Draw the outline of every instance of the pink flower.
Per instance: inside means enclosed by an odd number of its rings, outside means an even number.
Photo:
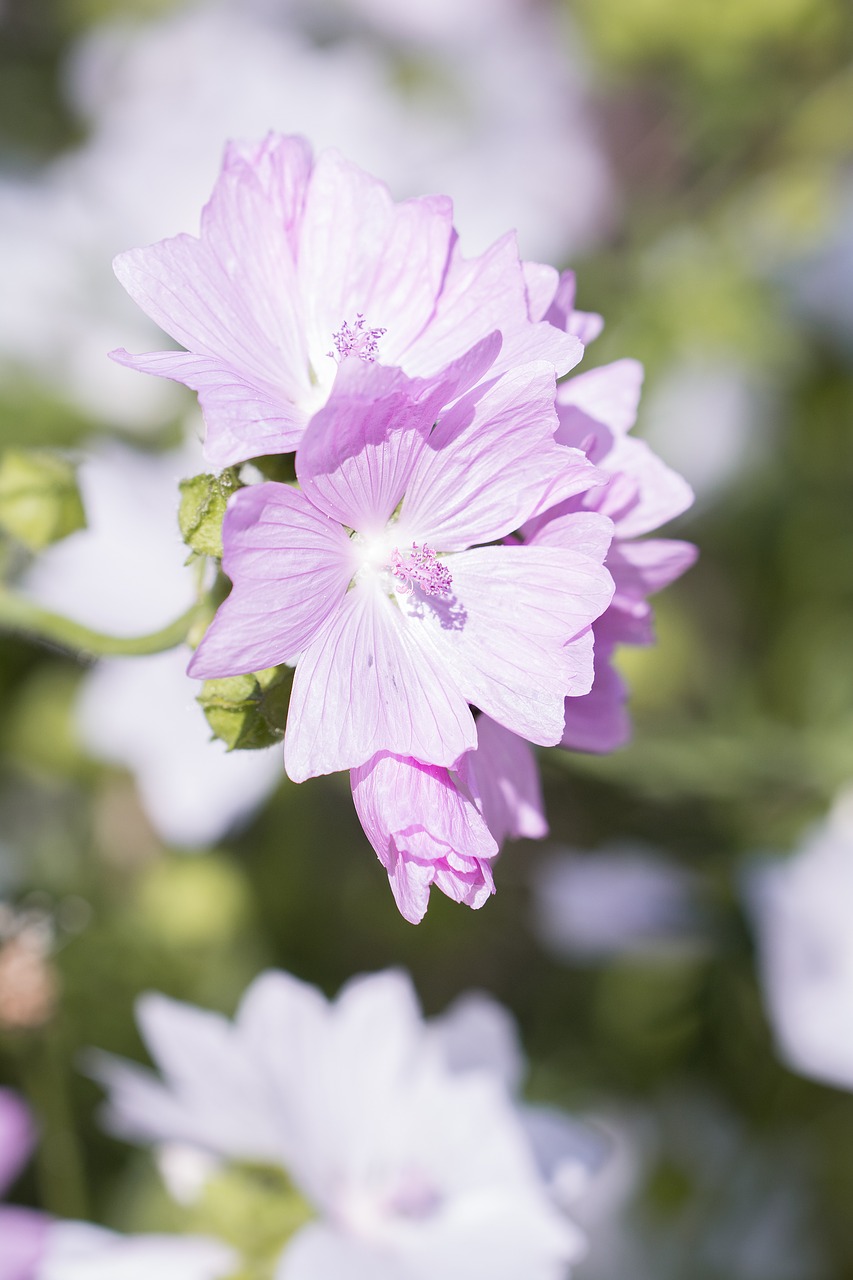
[[[556,437],[563,444],[581,449],[608,478],[605,484],[560,502],[525,526],[528,544],[558,546],[564,541],[563,518],[591,510],[611,517],[615,533],[605,562],[615,581],[615,594],[607,610],[595,623],[595,681],[590,694],[567,703],[563,745],[578,750],[608,752],[625,743],[631,730],[624,704],[628,690],[610,662],[617,643],[644,645],[653,643],[652,610],[647,597],[679,577],[697,559],[694,545],[677,540],[641,538],[688,509],[694,498],[688,483],[664,463],[645,443],[628,435],[636,420],[643,375],[642,366],[634,360],[624,359],[577,375],[558,385],[556,401],[560,425]],[[565,272],[545,313],[553,324],[562,324],[588,344],[601,331],[601,317],[574,311],[574,276]]]
[[[32,1280],[43,1251],[50,1219],[34,1210],[8,1205],[0,1208],[0,1280]],[[28,1109],[16,1093],[0,1088],[0,1196],[4,1193],[28,1159],[35,1142],[35,1129]]]
[[[383,752],[351,773],[354,803],[364,831],[388,873],[392,892],[402,916],[417,924],[426,912],[430,890],[433,886],[456,901],[478,909],[495,890],[490,862],[507,837],[540,837],[547,834],[538,772],[531,746],[483,714],[476,721],[478,745],[451,770]]]
[[[502,333],[501,370],[541,358],[562,375],[578,361],[583,350],[577,338],[530,314],[527,276],[511,232],[476,259],[463,259],[452,223],[452,204],[446,197],[432,196],[395,203],[384,185],[330,150],[315,159],[304,139],[272,134],[254,146],[229,144],[213,195],[202,213],[200,238],[184,235],[119,255],[114,265],[120,281],[144,311],[188,350],[134,356],[118,350],[113,358],[136,369],[182,382],[198,392],[206,424],[206,453],[213,467],[295,449],[311,416],[325,404],[340,370],[356,360],[400,367],[411,376],[431,376],[494,329]],[[551,271],[551,293],[558,276]]]
[[[434,380],[408,380],[400,371],[358,362],[344,364],[331,399],[306,430],[296,463],[301,490],[270,483],[242,489],[233,498],[223,525],[224,568],[235,584],[189,665],[195,677],[227,676],[283,663],[297,664],[284,749],[286,768],[293,780],[365,764],[381,752],[448,768],[478,743],[470,702],[505,727],[535,743],[554,745],[564,733],[564,697],[589,691],[592,679],[591,623],[611,600],[611,581],[601,564],[610,541],[610,519],[588,512],[566,519],[560,547],[491,545],[542,511],[598,481],[598,474],[580,451],[555,443],[554,374],[550,364],[534,363],[483,383],[500,339],[493,335]],[[436,417],[437,407],[453,400],[453,406]]]

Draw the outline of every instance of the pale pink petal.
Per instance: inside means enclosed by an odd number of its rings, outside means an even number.
[[[459,766],[460,775],[476,796],[489,829],[500,847],[508,839],[530,838],[539,840],[548,834],[539,768],[530,744],[495,722],[486,714],[477,718],[478,749],[464,757]]]
[[[490,869],[482,863],[496,855],[499,849],[473,801],[457,784],[445,768],[423,764],[417,760],[381,753],[351,774],[354,803],[363,828],[388,874],[394,896],[402,915],[413,924],[421,920],[427,908],[430,885],[434,884],[454,899],[479,908],[494,889]]]
[[[187,669],[196,679],[233,675],[294,661],[342,602],[355,569],[348,538],[342,527],[319,512],[298,489],[272,482],[240,489],[229,504],[223,525],[223,568],[235,584],[231,594],[219,609]]]
[[[446,670],[468,700],[514,733],[542,745],[555,745],[563,735],[564,700],[567,693],[586,693],[592,684],[592,638],[589,625],[608,606],[614,585],[606,569],[589,557],[561,547],[506,546],[481,548],[460,553],[447,560],[453,575],[452,598],[426,597],[417,591],[400,602],[413,630],[424,629]]]
[[[561,282],[561,277],[555,268],[549,265],[524,261],[522,266],[528,305],[528,315],[531,321],[539,321],[546,318],[546,314],[556,299],[556,295]],[[558,328],[566,329],[564,325],[557,325]]]
[[[596,313],[577,311],[574,307],[576,288],[575,275],[573,271],[563,271],[552,300],[541,316],[531,313],[531,319],[543,318],[556,327],[576,336],[584,346],[594,341],[600,334],[604,326],[603,318]]]
[[[497,539],[518,528],[535,513],[601,482],[602,477],[581,452],[555,443],[556,416],[553,409],[555,379],[552,365],[538,362],[507,373],[495,383],[468,393],[442,416],[421,454],[407,488],[400,519],[400,541],[426,542],[443,550],[455,550]]]
[[[525,527],[525,538],[529,545],[563,547],[585,554],[600,562],[613,550],[613,523],[609,518],[600,516],[599,512],[571,511],[550,517],[550,513],[540,521],[535,521]]]
[[[8,1089],[0,1088],[0,1194],[2,1194],[18,1174],[30,1156],[35,1143],[35,1127],[28,1107],[19,1095]]]
[[[328,403],[310,422],[297,455],[297,474],[304,492],[325,513],[368,536],[382,530],[401,499],[428,434],[440,409],[479,380],[495,359],[501,344],[500,334],[492,333],[430,380],[410,379],[399,369],[349,358],[343,363]]]
[[[425,197],[394,204],[386,185],[362,171],[335,151],[327,151],[318,156],[305,201],[298,267],[299,287],[305,299],[309,350],[326,351],[345,321],[351,326],[361,313],[368,327],[386,329],[379,342],[379,360],[386,364],[401,364],[400,356],[430,321],[445,271],[452,237],[452,203],[444,196]],[[464,336],[448,354],[445,363],[497,325],[492,323],[468,342]]]
[[[616,584],[616,594],[642,597],[662,589],[678,578],[695,563],[699,550],[691,543],[669,539],[653,539],[631,542],[619,539],[613,542],[606,561]]]
[[[260,455],[288,452],[296,448],[309,416],[304,409],[253,385],[220,359],[183,352],[159,352],[137,355],[119,349],[109,354],[118,363],[139,371],[178,381],[197,392],[206,427],[204,450],[209,463],[218,470]]]
[[[605,426],[614,437],[622,436],[633,427],[636,420],[644,373],[642,365],[634,359],[622,359],[607,365],[577,374],[558,386],[557,405],[561,424],[559,435],[561,442],[583,448],[583,440],[592,428],[588,420]],[[594,453],[593,459],[600,462],[600,457]]]
[[[535,360],[545,360],[552,364],[558,375],[564,374],[580,360],[583,350],[579,341],[545,322],[531,323],[528,316],[528,305],[524,274],[518,255],[515,233],[509,233],[478,258],[464,259],[455,243],[432,323],[418,341],[399,360],[407,372],[424,376],[437,372],[455,357],[461,347],[469,347],[496,328],[503,335],[503,347],[494,368],[495,374]]]
[[[263,176],[231,147],[209,203],[203,213],[200,240],[185,234],[118,255],[113,266],[120,281],[142,309],[189,351],[224,362],[252,386],[275,398],[298,404],[313,394],[292,251],[281,223],[281,197],[264,189]],[[305,180],[305,145],[298,140],[280,140],[299,175],[294,184]]]
[[[319,774],[357,767],[382,750],[448,766],[477,743],[474,721],[464,699],[423,635],[407,624],[400,611],[379,588],[367,583],[347,593],[340,609],[301,657],[294,679],[285,743],[285,766],[294,782]]]
[[[684,512],[693,503],[693,493],[688,483],[661,460],[644,441],[625,437],[616,441],[610,453],[601,463],[601,468],[613,476],[610,484],[590,492],[584,500],[586,505],[609,516],[614,520],[616,536],[621,539],[637,537],[653,531]]]
[[[45,1215],[33,1210],[12,1206],[0,1207],[0,1280],[35,1280],[38,1265],[43,1255],[51,1220]]]
[[[612,665],[611,650],[605,646],[597,644],[595,656],[595,678],[592,690],[587,695],[566,699],[566,723],[561,745],[574,750],[595,753],[611,752],[624,745],[630,737],[631,725],[625,706],[627,689],[621,677]]]

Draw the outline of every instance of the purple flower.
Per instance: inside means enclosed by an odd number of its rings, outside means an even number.
[[[564,520],[561,546],[491,545],[551,506],[599,481],[599,474],[580,451],[555,443],[554,368],[539,361],[483,383],[500,340],[493,334],[435,380],[414,380],[377,364],[346,362],[330,399],[307,429],[295,463],[301,490],[268,482],[242,490],[232,500],[223,526],[224,566],[234,585],[189,666],[195,677],[227,676],[283,663],[297,663],[285,742],[285,768],[296,782],[316,774],[361,766],[381,752],[448,768],[478,744],[470,702],[518,736],[547,746],[560,742],[564,727],[564,698],[588,692],[592,681],[592,622],[611,600],[612,582],[602,566],[612,527],[608,517],[584,512]]]
[[[120,281],[144,311],[188,350],[134,356],[118,350],[113,358],[136,369],[182,382],[198,392],[206,424],[206,453],[212,465],[222,467],[261,455],[295,450],[310,418],[325,404],[340,370],[357,361],[400,367],[411,376],[431,376],[496,328],[503,335],[500,370],[541,358],[564,374],[583,354],[579,339],[537,316],[531,320],[527,271],[519,259],[513,232],[475,259],[463,259],[452,223],[452,204],[446,197],[431,196],[394,203],[386,186],[330,150],[315,159],[304,139],[272,134],[254,146],[229,144],[214,192],[202,214],[200,238],[183,235],[119,255],[114,265]],[[551,268],[532,268],[539,283]],[[553,295],[557,275],[547,276]]]
[[[0,1280],[31,1280],[43,1251],[49,1221],[47,1217],[33,1210],[7,1205],[0,1208]],[[35,1130],[29,1110],[16,1094],[6,1089],[0,1089],[0,1196],[4,1193],[29,1158],[35,1142]]]
[[[400,914],[417,924],[426,912],[430,890],[433,886],[456,901],[478,909],[495,890],[490,862],[506,837],[541,837],[547,833],[537,766],[530,745],[483,714],[476,720],[478,747],[461,758],[456,770],[422,764],[418,760],[382,753],[351,773],[354,804],[365,832],[387,873]]]

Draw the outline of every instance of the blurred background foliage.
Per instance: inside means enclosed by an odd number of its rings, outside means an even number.
[[[853,774],[853,325],[810,281],[834,277],[849,224],[853,173],[853,8],[844,0],[567,0],[558,12],[567,56],[582,48],[591,120],[613,175],[612,213],[600,239],[573,255],[581,306],[603,313],[608,323],[587,364],[633,355],[645,363],[648,381],[638,430],[696,486],[697,506],[672,532],[700,544],[700,563],[657,603],[659,645],[622,654],[635,726],[633,745],[609,758],[549,753],[543,759],[551,836],[544,846],[511,845],[499,861],[497,898],[473,914],[436,896],[420,928],[402,922],[353,812],[345,778],[280,785],[248,824],[214,847],[177,852],[155,835],[127,771],[95,761],[80,742],[71,709],[86,664],[15,637],[0,637],[0,887],[9,921],[0,960],[0,1079],[27,1091],[40,1116],[45,1141],[18,1198],[121,1226],[150,1220],[150,1169],[96,1127],[97,1090],[79,1069],[85,1047],[141,1055],[132,1017],[133,999],[149,987],[227,1011],[259,968],[278,964],[331,991],[354,972],[396,963],[410,967],[428,1012],[437,1012],[468,986],[488,989],[517,1015],[531,1062],[530,1094],[594,1116],[612,1134],[623,1179],[586,1213],[594,1247],[580,1277],[700,1280],[849,1280],[853,1275],[853,1098],[796,1078],[777,1062],[765,1019],[739,889],[744,858],[756,849],[790,850]],[[690,873],[697,925],[682,945],[579,957],[547,947],[537,926],[535,876],[557,846],[596,850],[638,841]],[[108,18],[152,19],[172,8],[166,0],[7,0],[0,16],[0,152],[7,175],[25,174],[86,141],[86,123],[66,105],[64,65],[71,44]],[[77,404],[13,370],[0,386],[2,445],[82,447],[93,426]],[[10,573],[27,557],[9,534],[1,552]],[[168,420],[144,442],[151,450],[175,438]]]

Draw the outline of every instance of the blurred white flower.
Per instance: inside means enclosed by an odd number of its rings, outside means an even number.
[[[543,944],[556,954],[580,960],[597,960],[628,953],[683,953],[684,947],[695,944],[699,934],[699,919],[694,899],[695,881],[688,872],[653,851],[637,845],[607,847],[595,853],[563,852],[539,864],[533,876],[535,925]]]
[[[123,1237],[84,1223],[55,1221],[48,1230],[44,1254],[31,1280],[150,1280],[155,1274],[158,1280],[223,1280],[234,1272],[236,1259],[232,1251],[218,1241],[194,1237],[152,1236]]]
[[[281,762],[277,750],[226,752],[223,742],[214,741],[195,698],[201,684],[184,674],[190,652],[184,646],[157,655],[104,660],[83,678],[78,706],[78,724],[83,744],[97,757],[119,764],[135,774],[141,799],[152,824],[166,842],[191,846],[212,843],[237,821],[249,815],[281,779]],[[195,601],[194,570],[185,566],[186,552],[177,527],[178,481],[203,469],[199,452],[192,444],[172,453],[151,455],[114,443],[94,447],[78,472],[89,526],[47,549],[34,563],[22,583],[29,597],[92,628],[125,635],[157,630],[176,618]]]
[[[748,868],[744,877],[746,902],[755,928],[760,974],[765,1000],[780,1056],[794,1071],[843,1088],[853,1089],[853,939],[849,891],[853,881],[853,792],[843,793],[825,821],[808,834],[797,852],[788,858],[756,863]]]
[[[317,149],[334,144],[363,167],[387,180],[396,196],[446,190],[457,201],[457,219],[468,253],[481,249],[511,226],[518,226],[524,256],[561,259],[601,235],[610,199],[608,170],[587,118],[583,78],[552,13],[535,14],[509,3],[476,6],[483,13],[496,9],[485,39],[479,21],[438,24],[461,37],[434,56],[420,42],[403,52],[377,40],[355,11],[341,5],[320,46],[307,30],[319,20],[317,6],[209,0],[147,23],[117,22],[95,30],[76,45],[66,70],[69,101],[89,126],[88,140],[28,181],[9,178],[0,183],[0,366],[19,369],[97,420],[136,429],[180,415],[187,399],[171,384],[131,379],[105,357],[118,344],[137,351],[159,346],[159,338],[112,278],[110,259],[123,249],[197,227],[198,211],[212,186],[227,138],[261,138],[271,129],[305,133]]]
[[[141,1030],[162,1078],[129,1063],[100,1055],[93,1069],[111,1092],[107,1118],[112,1130],[133,1141],[186,1144],[226,1161],[261,1162],[284,1169],[307,1210],[283,1234],[276,1280],[435,1280],[559,1280],[582,1252],[582,1237],[556,1205],[551,1186],[553,1170],[584,1157],[556,1117],[551,1127],[550,1169],[539,1165],[523,1111],[507,1087],[507,1028],[485,1037],[486,1051],[477,1062],[461,1047],[470,1042],[471,1007],[432,1027],[424,1023],[409,979],[392,971],[352,980],[331,1004],[320,992],[281,972],[259,976],[244,997],[234,1021],[156,995],[144,996],[137,1007]],[[473,1016],[481,1029],[494,1016],[479,1006]]]

